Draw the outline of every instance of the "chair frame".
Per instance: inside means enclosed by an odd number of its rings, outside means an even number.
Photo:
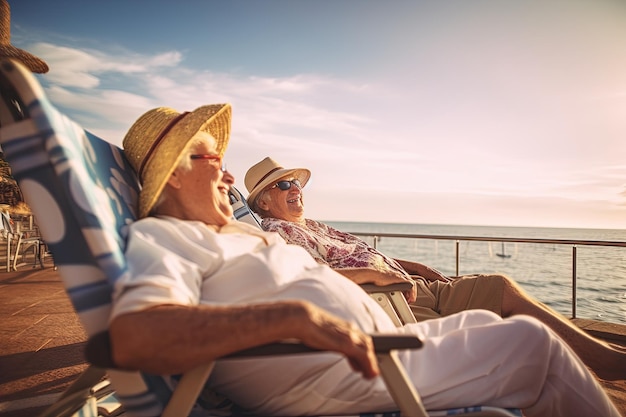
[[[26,231],[20,230],[19,232],[14,230],[9,213],[3,210],[0,214],[2,218],[3,233],[6,234],[7,247],[6,254],[7,259],[6,272],[17,271],[17,261],[20,256],[24,257],[24,253],[33,247],[33,254],[34,258],[33,267],[34,268],[38,265],[42,268],[44,268],[43,259],[43,254],[41,249],[44,244],[40,237],[36,236],[32,237],[25,237]],[[14,251],[11,250],[13,240],[16,241]]]

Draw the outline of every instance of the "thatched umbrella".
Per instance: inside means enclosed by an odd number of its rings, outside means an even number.
[[[8,208],[8,210],[11,214],[22,215],[27,215],[31,214],[30,208],[25,204],[22,193],[16,181],[12,176],[10,167],[7,162],[3,159],[3,155],[0,151],[0,204]]]

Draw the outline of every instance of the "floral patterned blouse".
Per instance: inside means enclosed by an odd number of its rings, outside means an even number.
[[[305,224],[297,223],[274,218],[263,218],[262,223],[263,230],[279,233],[287,243],[299,245],[306,249],[309,253],[318,263],[327,264],[334,269],[357,268],[372,268],[384,272],[395,272],[407,277],[409,276],[396,261],[386,256],[370,246],[363,240],[353,235],[340,231],[322,223],[309,219],[305,219]]]

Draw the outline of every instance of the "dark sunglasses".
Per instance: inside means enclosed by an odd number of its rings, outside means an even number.
[[[273,185],[270,189],[273,188],[278,188],[283,191],[288,190],[291,188],[292,184],[299,188],[300,189],[302,189],[301,182],[297,179],[292,179],[294,180],[286,181],[288,180],[283,180],[279,181]]]

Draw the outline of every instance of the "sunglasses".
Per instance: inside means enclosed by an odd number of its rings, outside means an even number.
[[[190,157],[193,160],[197,160],[201,159],[203,160],[207,160],[213,165],[217,168],[224,172],[227,170],[225,162],[224,164],[221,156],[213,154],[191,154]]]
[[[291,188],[292,184],[299,188],[300,189],[302,189],[302,185],[298,179],[294,179],[289,181],[287,180],[283,180],[279,181],[273,185],[270,189],[274,188],[278,188],[283,191],[288,190]]]

